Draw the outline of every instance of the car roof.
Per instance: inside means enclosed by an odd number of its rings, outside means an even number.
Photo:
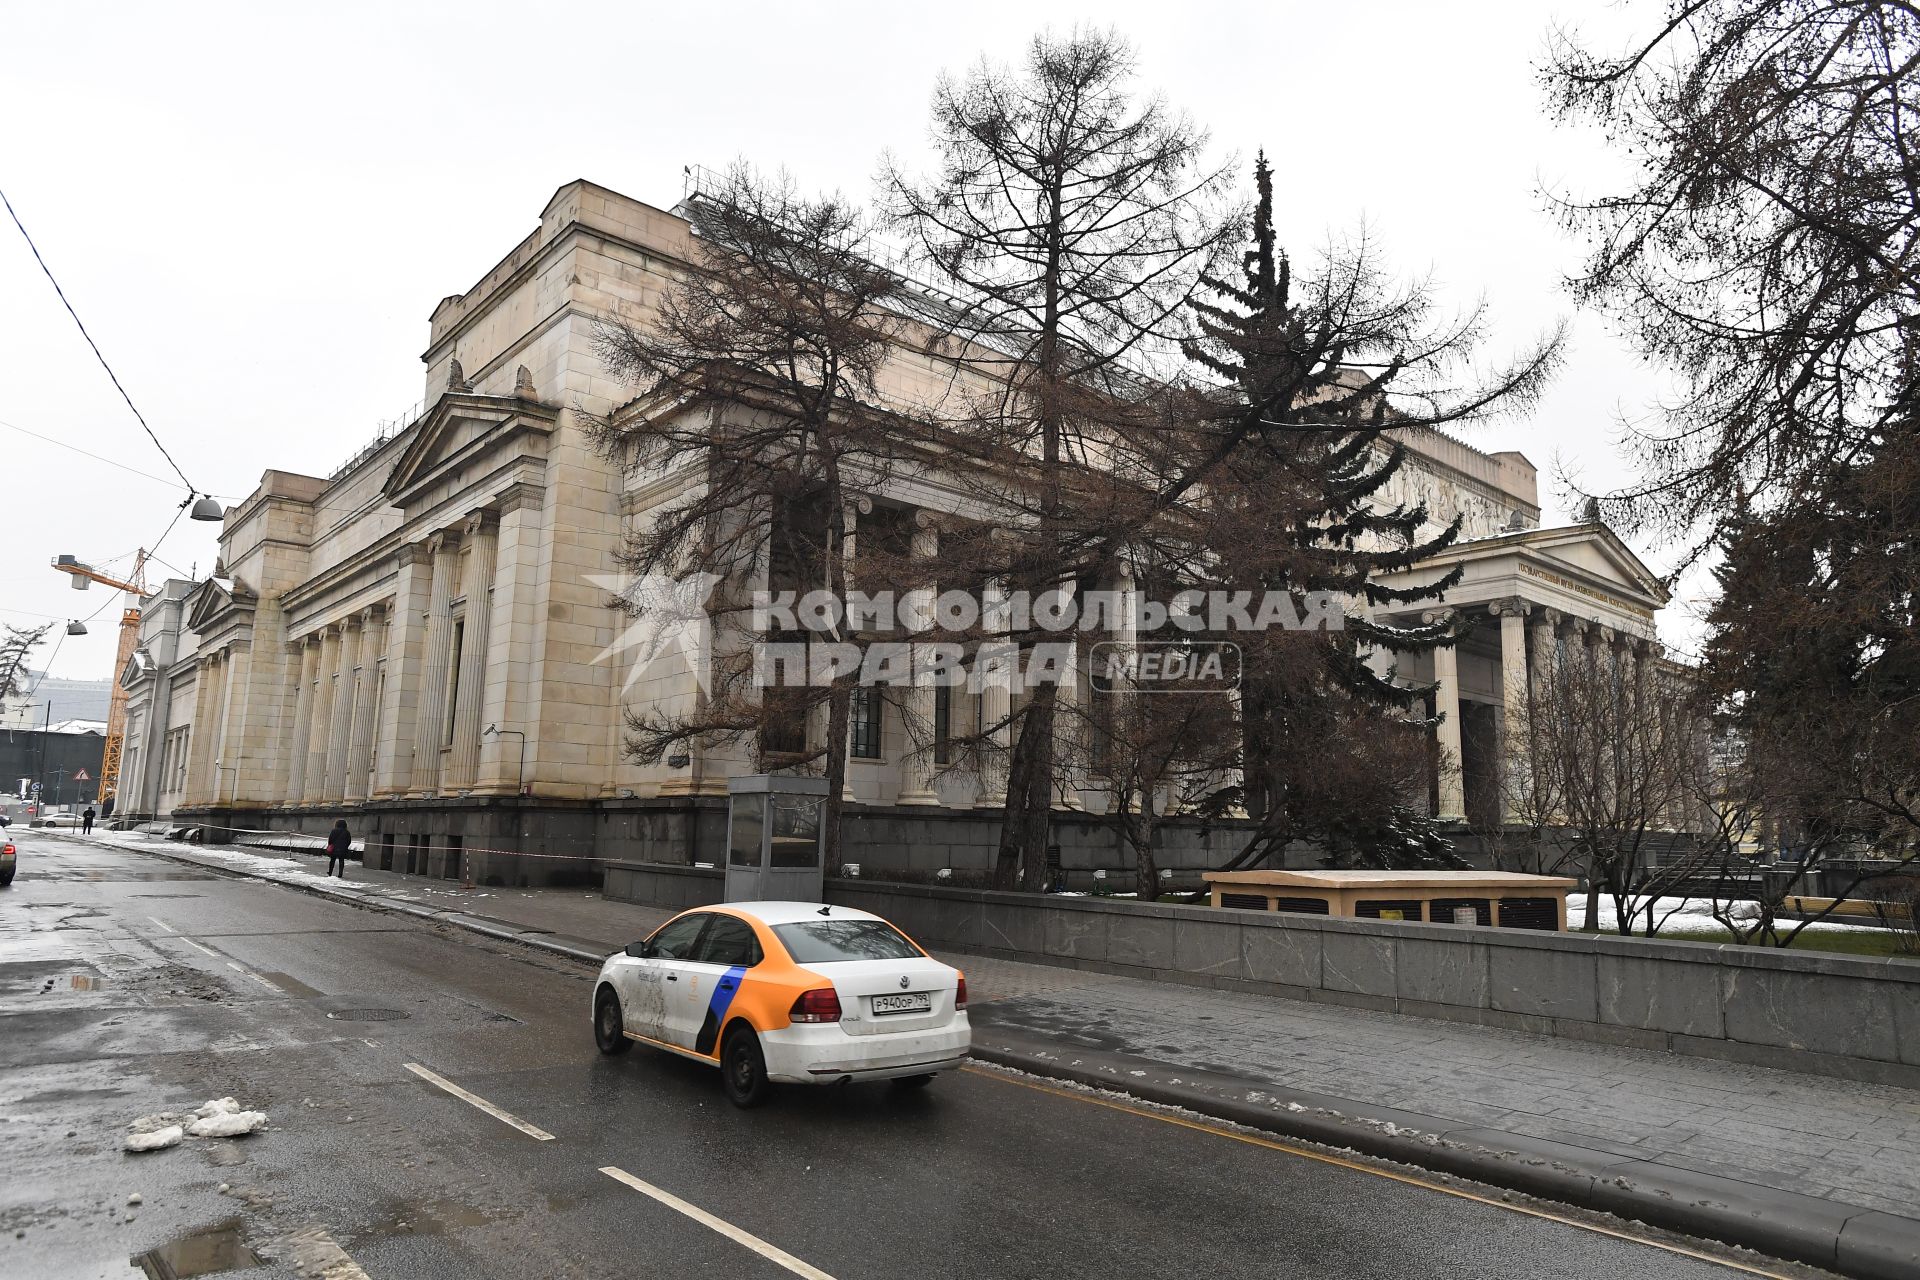
[[[752,918],[770,926],[823,918],[821,912],[824,904],[817,902],[774,901],[746,901],[714,904],[702,910],[724,910]],[[853,908],[831,904],[826,919],[849,919],[882,920],[879,916]]]

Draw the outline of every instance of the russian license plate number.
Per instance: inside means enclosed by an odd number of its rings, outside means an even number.
[[[912,993],[879,995],[872,997],[872,1011],[876,1015],[931,1012],[931,994],[924,992],[910,992]]]

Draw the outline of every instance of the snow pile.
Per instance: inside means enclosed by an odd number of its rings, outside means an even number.
[[[1670,897],[1650,899],[1654,918],[1660,930],[1695,930],[1724,931],[1724,926],[1714,917],[1715,899]],[[1746,927],[1759,917],[1758,902],[1737,900],[1718,903],[1724,913]],[[1602,894],[1598,904],[1598,927],[1603,931],[1616,931],[1618,916],[1613,897]],[[1586,895],[1574,893],[1567,896],[1567,921],[1570,928],[1581,928],[1585,918]],[[1873,930],[1875,926],[1828,919],[1806,925],[1810,932]],[[1638,899],[1628,904],[1635,911],[1634,922],[1635,933],[1645,934],[1649,899]],[[1798,921],[1782,918],[1777,922],[1782,931],[1797,927]]]
[[[265,1112],[244,1110],[232,1096],[216,1100],[211,1100],[195,1111],[196,1118],[187,1127],[187,1134],[196,1137],[234,1137],[251,1133],[264,1126],[267,1120]]]
[[[125,1150],[136,1153],[165,1149],[180,1144],[185,1133],[179,1124],[170,1124],[155,1129],[144,1131],[130,1131],[124,1142]]]
[[[242,1136],[256,1132],[266,1125],[268,1118],[265,1112],[246,1110],[231,1096],[208,1101],[190,1112],[162,1112],[140,1117],[129,1124],[124,1146],[128,1152],[142,1152],[165,1149],[180,1144],[184,1137],[223,1138]]]

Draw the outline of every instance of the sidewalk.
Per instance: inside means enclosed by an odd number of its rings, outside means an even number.
[[[1920,1276],[1920,1092],[1439,1021],[1175,985],[969,955],[946,956],[968,974],[977,1058],[1115,1090],[1253,1126],[1440,1170],[1863,1276]],[[233,852],[114,833],[93,840],[460,927],[595,964],[673,914],[576,890],[463,889],[459,884],[352,867],[347,881],[324,877],[324,858]]]

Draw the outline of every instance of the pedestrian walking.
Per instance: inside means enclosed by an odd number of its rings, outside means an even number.
[[[83,834],[90,834],[96,815],[95,810],[90,806],[84,810],[82,817],[82,826]]]
[[[337,875],[344,879],[346,861],[350,851],[351,839],[348,827],[344,819],[336,821],[329,835],[327,845],[329,860],[328,875]]]

